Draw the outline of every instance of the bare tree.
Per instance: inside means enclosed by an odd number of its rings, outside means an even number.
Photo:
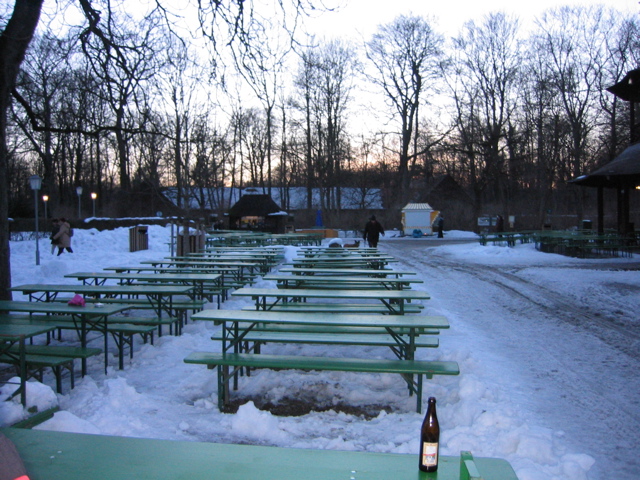
[[[411,178],[410,165],[411,158],[416,158],[416,152],[410,153],[416,130],[415,126],[418,118],[418,110],[421,103],[426,101],[426,94],[434,89],[436,83],[442,72],[443,38],[434,31],[428,20],[413,16],[400,16],[389,24],[381,26],[367,45],[367,57],[374,67],[375,75],[370,76],[371,81],[381,88],[395,114],[395,121],[399,123],[399,161],[395,184],[398,204],[404,204],[407,200]]]
[[[468,159],[474,162],[473,172],[470,176],[474,186],[475,200],[478,205],[482,203],[482,194],[486,189],[499,197],[495,199],[503,202],[506,208],[509,175],[511,168],[510,163],[515,160],[509,156],[509,126],[515,108],[521,58],[519,41],[517,39],[518,21],[507,17],[503,14],[491,14],[479,25],[472,21],[465,24],[462,33],[454,41],[456,53],[455,70],[457,91],[454,95],[458,111],[466,112],[458,116],[458,122],[472,122],[466,126],[458,125],[458,129],[466,139],[466,151],[473,150],[473,156]]]
[[[598,66],[602,63],[599,59],[603,53],[604,38],[602,28],[603,8],[563,7],[546,12],[539,21],[540,37],[536,49],[548,58],[553,74],[553,86],[557,90],[563,113],[570,127],[570,162],[559,171],[559,180],[564,182],[585,173],[590,158],[589,149],[593,147],[591,140],[595,128],[600,122],[597,117],[601,114],[597,103],[599,82]],[[578,197],[575,202],[578,218],[582,219],[583,215],[584,189],[575,189],[575,193]]]
[[[7,116],[11,102],[11,95],[15,85],[19,70],[40,19],[43,0],[16,0],[10,16],[0,20],[2,27],[0,34],[0,259],[0,299],[12,298],[9,289],[11,281],[8,218],[7,169],[8,165],[7,140]],[[255,20],[252,1],[238,0],[201,0],[198,5],[203,32],[212,40],[217,52],[222,46],[235,42],[251,45],[248,25]],[[102,60],[109,59],[101,64],[105,67],[111,67],[115,64],[134,71],[142,65],[131,64],[126,56],[128,43],[134,37],[120,37],[121,43],[109,35],[117,30],[117,25],[112,21],[112,8],[121,7],[124,3],[109,1],[97,8],[92,0],[76,0],[86,21],[80,36],[88,46],[96,38],[104,49]],[[289,32],[294,32],[300,14],[317,7],[315,0],[292,0],[279,2],[284,20],[293,19],[282,23]],[[119,84],[122,90],[112,92],[113,105],[118,112],[125,108],[132,85]],[[170,23],[172,18],[163,1],[158,0],[154,9]],[[120,168],[122,187],[126,189],[128,180],[127,164],[123,163]],[[126,138],[120,139],[121,159],[126,159]],[[139,71],[138,79],[146,74]],[[258,49],[262,45],[253,45]]]

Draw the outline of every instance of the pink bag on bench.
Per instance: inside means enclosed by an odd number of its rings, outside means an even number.
[[[81,295],[77,294],[70,300],[69,299],[68,305],[73,306],[78,306],[83,307],[86,305],[85,300]]]

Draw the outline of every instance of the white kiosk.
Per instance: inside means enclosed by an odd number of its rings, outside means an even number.
[[[424,236],[424,234],[432,234],[432,226],[433,221],[439,212],[432,209],[432,207],[427,203],[408,203],[402,210],[402,222],[403,234],[411,236],[415,230],[420,230]]]

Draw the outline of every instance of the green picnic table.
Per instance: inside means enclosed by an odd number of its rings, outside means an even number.
[[[176,296],[193,296],[193,287],[181,285],[138,284],[134,285],[93,285],[81,284],[77,285],[61,284],[26,284],[12,287],[10,291],[17,291],[28,296],[30,301],[50,302],[55,301],[59,294],[79,294],[97,298],[110,299],[117,298],[125,303],[129,300],[144,296],[158,316],[162,316],[163,310],[172,316],[176,316],[172,306]]]
[[[214,266],[207,266],[202,268],[192,267],[178,267],[174,266],[164,267],[156,267],[148,265],[118,266],[105,267],[103,270],[108,271],[112,271],[116,273],[198,273],[215,274],[220,273],[223,277],[223,284],[225,286],[242,284],[250,282],[251,278],[244,275],[242,266],[233,265],[231,266],[222,266],[218,264]]]
[[[157,480],[245,480],[249,479],[276,480],[468,480],[472,478],[484,478],[494,480],[519,480],[508,461],[497,458],[474,457],[468,452],[461,452],[460,456],[441,456],[437,472],[427,473],[418,471],[418,454],[381,453],[242,445],[111,436],[12,428],[0,429],[16,446],[31,480],[85,480],[87,476],[104,480],[152,479]]]
[[[296,268],[362,268],[381,269],[387,266],[389,263],[397,261],[392,257],[330,257],[316,257],[312,258],[298,257],[284,263],[284,265],[290,265]]]
[[[84,307],[72,306],[60,302],[0,301],[0,312],[12,312],[34,314],[44,314],[37,318],[47,323],[47,315],[54,316],[62,315],[70,317],[76,326],[82,348],[87,348],[87,332],[96,331],[104,337],[105,367],[105,373],[108,366],[108,348],[107,317],[132,308],[129,304],[107,304],[100,307],[93,305],[88,305]],[[82,374],[86,375],[86,359],[82,358]]]
[[[291,273],[297,275],[344,275],[357,276],[384,277],[399,277],[409,275],[416,275],[416,271],[404,271],[389,269],[377,269],[365,268],[361,269],[353,268],[307,268],[281,267],[278,272],[285,273]]]
[[[56,300],[59,294],[79,294],[100,299],[105,303],[116,301],[123,303],[130,303],[129,308],[143,308],[152,309],[160,320],[165,312],[170,317],[175,317],[178,321],[178,328],[185,320],[187,310],[201,309],[204,304],[203,300],[191,299],[184,301],[174,297],[186,296],[193,297],[193,287],[180,285],[163,285],[155,284],[133,285],[79,285],[57,284],[29,284],[11,287],[10,291],[19,291],[24,295],[28,295],[29,299],[41,302],[51,302]],[[145,297],[146,301],[139,301],[138,297]]]
[[[422,329],[449,329],[449,323],[446,317],[426,315],[380,315],[338,314],[306,313],[302,314],[287,312],[252,311],[234,310],[205,310],[192,315],[192,320],[211,321],[222,325],[222,352],[230,351],[239,352],[241,344],[249,333],[267,325],[310,326],[325,328],[327,332],[334,332],[344,328],[347,333],[352,326],[365,330],[381,329],[385,330],[397,343],[397,356],[402,359],[412,359],[414,355],[416,338]],[[309,335],[315,335],[319,330],[315,330]],[[309,343],[313,343],[313,339],[309,338]]]
[[[41,335],[46,334],[54,330],[55,326],[38,325],[4,324],[0,322],[0,355],[6,355],[16,360],[19,369],[20,385],[16,393],[19,392],[22,406],[26,406],[26,385],[27,379],[26,356],[26,340]],[[17,351],[13,348],[17,346]]]
[[[218,273],[187,273],[183,272],[169,273],[164,272],[160,273],[116,273],[104,271],[102,272],[78,272],[65,275],[65,278],[74,278],[80,280],[83,284],[90,285],[104,285],[107,280],[117,280],[119,284],[126,285],[134,285],[138,282],[168,284],[174,284],[191,286],[193,289],[193,297],[200,299],[207,299],[211,301],[214,294],[218,297],[218,307],[220,307],[220,296],[224,287],[223,284],[223,276]]]
[[[241,268],[243,275],[247,275],[252,278],[256,274],[260,273],[261,267],[260,263],[256,262],[240,261],[230,262],[232,261],[219,261],[189,260],[166,260],[142,261],[140,265],[150,265],[154,267],[167,268],[192,268],[196,270],[200,270],[215,269],[221,267],[232,267]]]
[[[151,479],[156,480],[330,480],[467,480],[473,478],[483,478],[493,480],[518,480],[512,466],[504,459],[474,457],[467,451],[458,456],[441,456],[437,473],[426,473],[418,471],[418,454],[401,454],[274,447],[109,436],[39,430],[6,428],[1,430],[16,446],[31,480],[85,480],[88,476],[105,480]]]
[[[431,297],[427,292],[414,290],[389,290],[385,289],[371,290],[350,290],[337,288],[333,290],[307,289],[295,289],[261,288],[245,287],[235,291],[231,295],[250,297],[254,300],[256,310],[271,310],[277,305],[306,302],[311,299],[329,299],[337,303],[358,300],[379,301],[385,305],[389,314],[404,315],[405,311],[405,305],[415,300],[427,300]]]
[[[381,253],[378,249],[370,248],[354,248],[332,247],[301,247],[300,252],[305,258],[326,257],[346,257],[350,256],[352,257],[356,256],[363,257],[387,257],[387,255]]]
[[[338,275],[285,275],[271,274],[263,276],[263,280],[276,281],[278,288],[328,288],[332,289],[341,288],[355,288],[376,289],[383,288],[391,290],[403,290],[409,288],[412,283],[424,283],[419,279],[360,276]]]
[[[407,385],[410,395],[416,394],[416,410],[421,412],[423,375],[430,379],[433,375],[458,375],[459,368],[456,362],[435,362],[415,360],[416,345],[436,347],[437,343],[418,341],[418,336],[426,329],[444,329],[449,327],[447,319],[441,316],[409,315],[316,314],[312,313],[299,314],[263,311],[209,310],[194,314],[193,319],[211,321],[222,324],[222,336],[212,338],[221,341],[221,353],[192,352],[184,362],[217,367],[219,408],[223,410],[229,403],[232,380],[234,391],[238,388],[238,375],[242,367],[311,370],[355,371],[360,372],[401,374]],[[304,355],[263,355],[257,347],[263,343],[285,343],[381,346],[390,348],[398,360],[372,358],[324,357],[312,357]],[[391,340],[380,340],[383,330]],[[294,327],[316,327],[313,331]],[[273,326],[286,327],[290,330],[272,328]],[[254,353],[244,353],[252,349]],[[255,346],[249,348],[251,341]]]

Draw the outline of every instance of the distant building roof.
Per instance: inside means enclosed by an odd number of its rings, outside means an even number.
[[[401,210],[433,210],[433,208],[427,203],[409,203]]]
[[[617,157],[609,163],[589,174],[580,176],[570,182],[579,185],[592,187],[621,188],[640,185],[640,142],[628,147]]]
[[[265,217],[271,214],[275,214],[282,211],[280,208],[269,195],[260,194],[252,193],[244,195],[229,209],[229,216],[233,217],[256,216]]]

